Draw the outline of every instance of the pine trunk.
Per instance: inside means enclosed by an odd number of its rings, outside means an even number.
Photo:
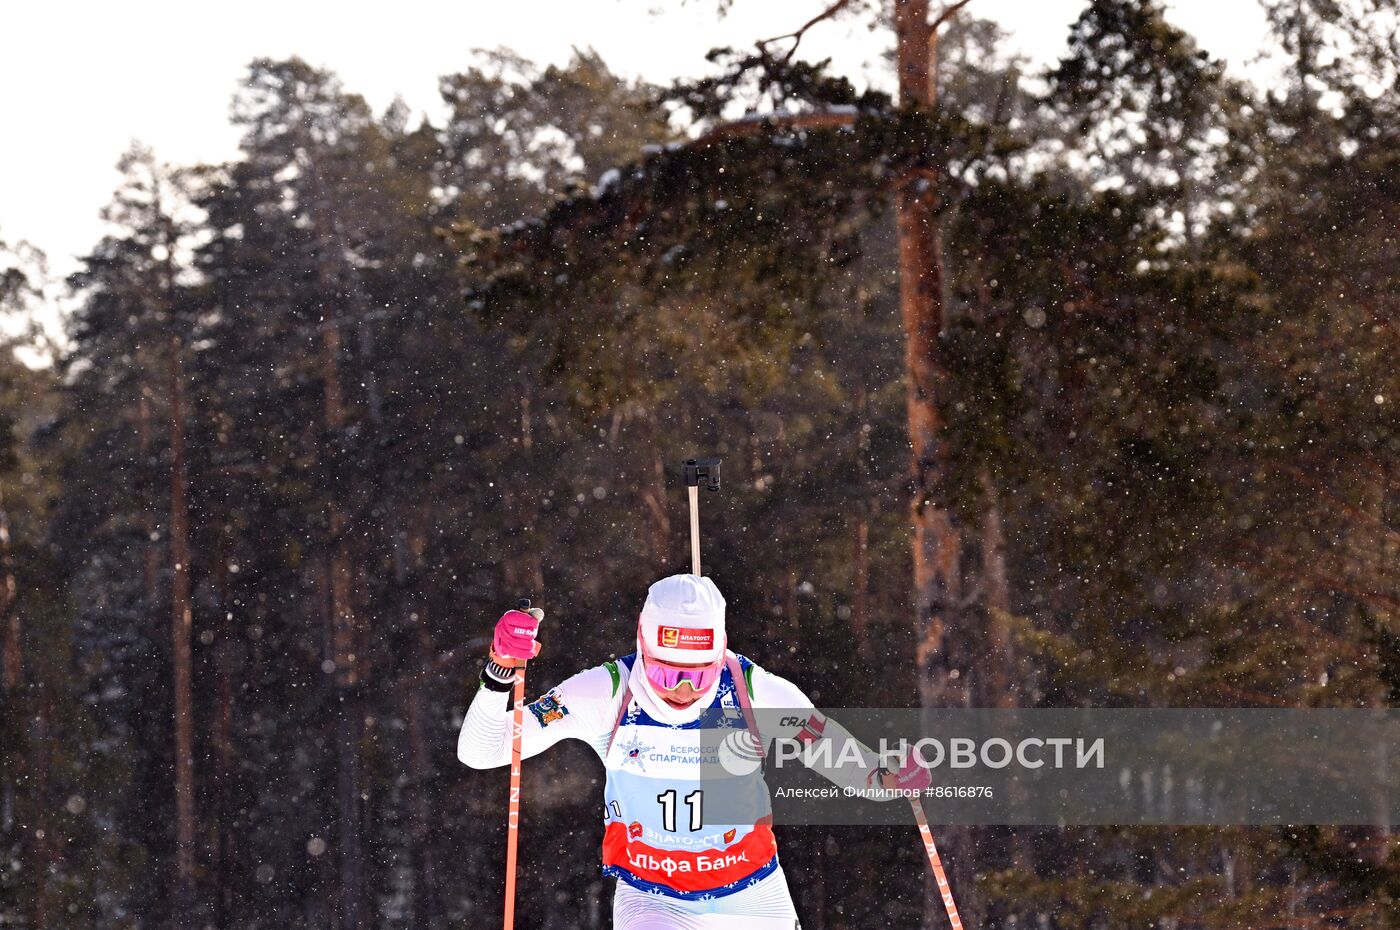
[[[17,694],[23,679],[22,642],[21,618],[17,606],[17,584],[14,569],[8,510],[0,498],[0,618],[3,618],[4,632],[3,659],[0,665],[6,699]]]
[[[672,527],[667,502],[667,485],[665,460],[661,450],[655,416],[651,411],[644,411],[639,417],[646,447],[650,452],[649,475],[643,475],[639,482],[642,488],[642,499],[646,507],[649,518],[650,540],[654,571],[658,573],[665,571],[671,560],[669,551]]]
[[[870,471],[870,435],[868,419],[869,409],[868,396],[864,386],[856,388],[857,436],[856,460],[858,473],[860,477],[852,528],[852,582],[851,627],[860,654],[868,658],[870,653],[869,537],[872,489]]]
[[[56,849],[52,826],[57,806],[53,793],[56,780],[50,777],[53,767],[50,754],[50,723],[54,718],[52,699],[48,690],[37,682],[26,691],[25,710],[29,712],[24,729],[26,741],[26,759],[21,771],[28,775],[32,836],[29,846],[32,857],[30,872],[33,877],[29,909],[33,929],[44,930],[50,927],[50,898],[53,882],[52,869],[58,854]]]
[[[176,920],[178,926],[193,926],[195,866],[195,818],[194,795],[192,664],[191,644],[192,626],[187,465],[185,448],[184,389],[182,366],[182,341],[178,335],[170,335],[168,343],[169,417],[171,459],[170,505],[172,658],[174,677],[174,708],[176,815]]]
[[[1010,710],[1018,706],[1023,685],[1016,675],[1016,658],[1012,641],[1010,584],[1006,560],[1005,520],[1000,491],[991,473],[985,469],[979,475],[982,492],[982,509],[980,530],[982,607],[985,614],[985,652],[980,663],[978,706]],[[1006,867],[1023,871],[1034,866],[1034,854],[1027,829],[1012,826],[996,830],[997,836],[1004,838],[1004,849],[990,854],[1004,857]],[[1009,800],[1014,804],[1023,804],[1027,801],[1025,785],[1012,785]]]
[[[221,642],[216,655],[217,685],[215,723],[213,738],[218,769],[217,794],[216,798],[218,826],[218,860],[220,867],[216,880],[217,894],[216,903],[219,926],[229,926],[233,915],[236,844],[236,810],[232,800],[236,775],[234,770],[233,720],[234,716],[232,670],[234,662],[232,641],[226,640]]]
[[[949,630],[956,626],[961,580],[961,534],[947,499],[948,448],[943,435],[945,425],[938,394],[946,381],[939,341],[944,318],[942,232],[937,212],[939,178],[934,167],[911,168],[899,189],[897,222],[901,309],[906,338],[906,409],[912,457],[913,496],[911,505],[915,598],[920,637],[917,656],[920,688],[925,706],[966,706],[965,683],[947,647]],[[930,90],[930,29],[927,0],[899,0],[896,19],[901,103],[906,107],[929,111],[933,105]]]
[[[858,651],[863,655],[869,655],[869,520],[864,510],[859,509],[854,520],[852,544],[852,592],[851,625]]]
[[[0,590],[0,615],[4,621],[3,660],[0,664],[5,712],[14,726],[15,743],[0,753],[0,760],[5,766],[0,772],[0,832],[7,834],[12,830],[17,816],[22,816],[18,809],[21,803],[20,788],[28,779],[28,737],[30,725],[27,696],[23,690],[24,679],[21,620],[15,601],[17,589],[13,567],[8,511],[0,503],[0,570],[3,574]],[[17,846],[22,851],[27,844],[23,838]],[[9,907],[0,909],[0,917],[7,911]]]
[[[333,494],[328,501],[328,554],[327,574],[330,645],[336,708],[337,805],[338,809],[340,884],[340,925],[343,930],[359,930],[362,926],[362,878],[360,820],[360,714],[356,697],[359,681],[356,650],[356,622],[351,601],[352,569],[346,536],[348,521],[339,500]],[[339,372],[341,343],[340,329],[332,320],[322,328],[323,411],[328,443],[332,446],[331,458],[339,468],[341,435],[347,420]]]
[[[154,613],[159,602],[159,575],[161,552],[158,542],[159,525],[154,490],[154,470],[152,466],[153,433],[150,396],[152,388],[142,385],[138,400],[138,435],[140,492],[142,496],[142,523],[145,534],[143,558],[143,588],[146,600],[146,607]]]
[[[999,491],[991,474],[984,469],[979,476],[983,498],[981,522],[981,580],[986,621],[985,634],[986,648],[978,679],[980,685],[977,700],[978,706],[1004,709],[1017,707],[1016,684],[1013,674],[1014,662],[1011,639],[1010,613],[1011,605],[1004,530],[1004,520]]]
[[[410,675],[404,698],[408,740],[410,840],[409,855],[412,886],[408,903],[408,926],[414,930],[429,930],[437,924],[438,907],[436,861],[433,850],[432,809],[431,793],[434,776],[428,733],[431,723],[426,690],[432,673],[433,651],[426,618],[418,605],[418,587],[424,567],[423,555],[426,545],[419,532],[398,526],[392,537],[395,593],[401,605],[400,624],[413,632],[416,667]]]
[[[906,337],[906,409],[911,452],[914,600],[917,629],[916,666],[922,707],[967,706],[968,697],[961,635],[956,645],[951,635],[960,630],[962,547],[960,527],[948,499],[949,456],[940,393],[948,379],[939,348],[945,313],[942,231],[938,213],[940,178],[932,151],[910,152],[914,166],[902,177],[897,197],[897,229],[901,311]],[[933,46],[934,26],[929,22],[929,0],[897,0],[895,11],[897,68],[901,107],[911,111],[931,113],[935,107]],[[941,831],[940,837],[964,919],[975,925],[975,910],[971,902],[970,834],[964,829]],[[930,871],[924,879],[924,926],[936,927],[946,918]]]
[[[435,925],[437,913],[437,890],[436,865],[433,853],[431,786],[433,781],[433,768],[427,743],[428,715],[424,693],[431,663],[431,651],[424,618],[417,619],[416,635],[420,674],[415,676],[408,693],[408,723],[410,746],[410,778],[412,786],[412,839],[413,895],[410,926],[415,930],[428,930]]]
[[[217,769],[216,774],[215,821],[217,825],[217,874],[215,878],[215,916],[218,927],[229,926],[233,919],[235,863],[235,811],[232,798],[234,788],[233,699],[234,644],[230,606],[231,601],[226,532],[221,534],[215,565],[215,574],[220,611],[219,618],[224,627],[215,653],[216,703],[212,738]]]

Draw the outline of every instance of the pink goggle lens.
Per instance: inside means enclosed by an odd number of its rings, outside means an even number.
[[[719,677],[722,665],[718,662],[713,665],[701,668],[677,668],[663,665],[654,661],[644,661],[644,669],[650,683],[655,687],[664,691],[674,691],[687,681],[695,691],[705,691]]]

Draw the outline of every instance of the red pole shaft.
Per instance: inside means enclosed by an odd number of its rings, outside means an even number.
[[[519,662],[515,670],[510,793],[509,799],[504,924],[504,930],[513,930],[514,924],[515,898],[520,812],[522,742],[525,676],[525,662]]]
[[[948,915],[953,930],[963,930],[963,925],[960,918],[948,880],[935,844],[934,837],[918,798],[909,799],[941,897]]]

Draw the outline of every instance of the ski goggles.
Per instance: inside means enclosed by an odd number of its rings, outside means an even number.
[[[656,660],[643,657],[643,668],[649,682],[659,690],[669,692],[679,689],[682,684],[689,683],[695,691],[702,692],[708,689],[720,675],[723,664],[721,659],[710,666],[690,668],[680,668],[662,664]]]

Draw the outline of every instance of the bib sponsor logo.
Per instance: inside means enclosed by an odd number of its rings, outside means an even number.
[[[629,833],[628,840],[643,840],[645,845],[669,852],[695,853],[727,846],[734,841],[738,828],[732,828],[726,833],[714,833],[697,835],[685,833],[670,833],[645,825],[640,836]]]
[[[659,847],[629,836],[628,824],[614,820],[605,827],[603,845],[603,862],[605,870],[615,868],[640,879],[682,892],[692,892],[734,886],[771,862],[777,851],[769,818],[763,818],[751,828],[735,827],[729,829],[736,841],[722,848],[682,849]],[[712,843],[718,841],[722,834],[717,832],[705,838]],[[649,840],[653,831],[648,827],[644,833]],[[746,829],[744,835],[738,836],[739,829]]]
[[[644,829],[643,826],[640,822],[634,821],[628,825],[628,834],[629,838],[639,838],[643,836]]]
[[[627,860],[629,868],[641,872],[660,872],[669,877],[678,873],[703,872],[715,872],[741,865],[749,864],[749,853],[745,852],[732,854],[697,855],[687,858],[669,856],[661,857],[645,852],[628,853]]]
[[[658,631],[657,644],[661,647],[674,649],[711,650],[714,646],[714,631],[709,629],[682,628],[670,626],[659,626]]]

